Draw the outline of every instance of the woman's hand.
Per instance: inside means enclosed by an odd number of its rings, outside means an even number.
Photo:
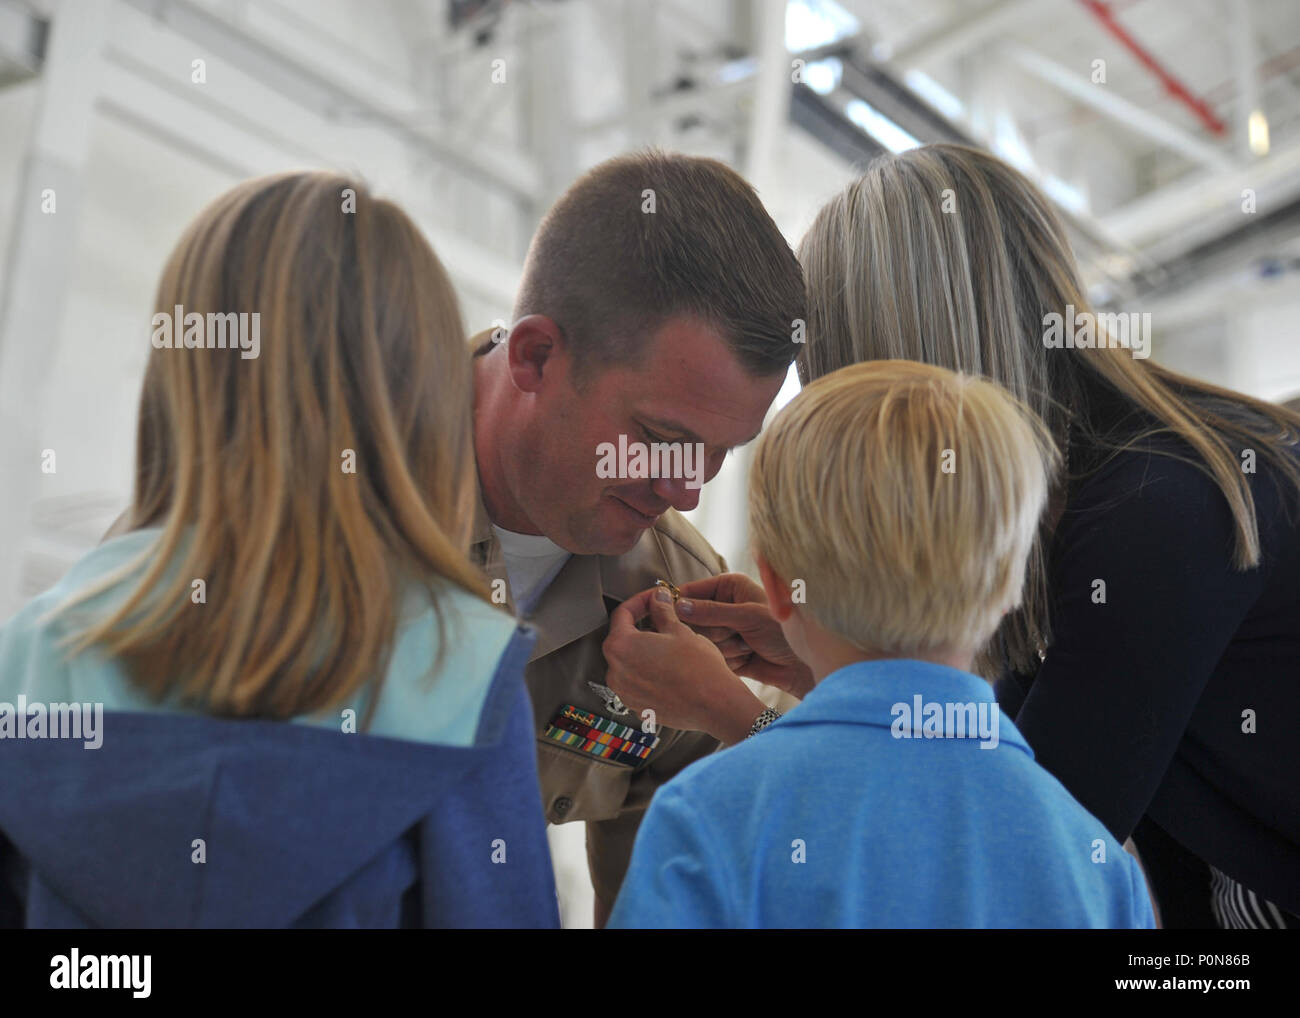
[[[697,634],[677,619],[669,593],[654,587],[625,601],[612,615],[609,634],[602,647],[608,666],[606,683],[637,715],[647,708],[654,711],[654,724],[685,730],[705,731],[729,746],[744,739],[765,706],[731,671],[719,650],[708,638]],[[648,615],[654,623],[655,631],[638,630],[635,623]]]
[[[716,645],[732,672],[778,688],[801,700],[814,686],[811,671],[789,646],[780,625],[770,613],[763,588],[748,576],[738,573],[727,573],[689,582],[680,587],[681,599],[676,605],[677,617]]]

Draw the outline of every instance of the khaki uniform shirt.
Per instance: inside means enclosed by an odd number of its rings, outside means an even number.
[[[593,685],[606,686],[606,664],[602,651],[611,612],[624,600],[652,586],[661,578],[679,584],[726,571],[725,562],[679,513],[669,509],[629,552],[619,556],[571,555],[522,620],[539,629],[538,640],[525,670],[537,733],[538,768],[546,817],[550,823],[587,820],[588,863],[596,896],[612,906],[628,865],[636,830],[655,790],[692,762],[717,750],[721,743],[706,734],[658,727],[659,745],[638,765],[603,759],[544,737],[552,718],[568,704],[640,731],[643,722],[637,711],[619,715]],[[493,579],[508,580],[504,556],[480,501],[471,558]]]
[[[522,619],[539,630],[539,638],[524,672],[536,723],[539,778],[548,822],[586,821],[589,871],[597,897],[612,908],[629,863],[636,831],[655,790],[691,763],[717,750],[722,745],[708,734],[658,727],[659,744],[644,761],[634,766],[597,757],[544,737],[551,720],[564,705],[571,705],[640,731],[642,720],[638,712],[616,715],[595,685],[606,687],[606,664],[602,651],[611,612],[624,600],[655,585],[657,578],[679,585],[728,571],[724,560],[680,513],[670,509],[625,553],[619,556],[571,555]],[[491,578],[509,588],[504,556],[479,495],[471,557]],[[745,680],[762,702],[784,712],[798,702],[777,689]],[[492,347],[490,333],[484,331],[470,341],[476,357]]]

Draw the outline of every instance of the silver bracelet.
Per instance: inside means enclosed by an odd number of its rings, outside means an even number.
[[[751,727],[748,737],[752,737],[777,720],[782,717],[783,714],[769,707],[764,709],[757,718]]]

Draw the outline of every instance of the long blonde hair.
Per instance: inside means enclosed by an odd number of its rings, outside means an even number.
[[[62,606],[65,612],[132,575],[137,579],[125,599],[70,640],[75,652],[94,646],[124,662],[132,681],[156,699],[173,699],[214,715],[286,719],[343,704],[370,682],[375,706],[406,591],[424,588],[443,627],[442,580],[487,600],[486,581],[466,558],[473,510],[472,376],[458,304],[447,274],[417,228],[396,205],[374,198],[360,181],[314,171],[246,181],[212,202],[186,230],[164,269],[155,299],[158,313],[260,314],[260,350],[155,348],[149,359],[140,404],[131,528],[160,527],[161,534],[141,559]],[[195,579],[206,584],[206,604],[190,600]]]
[[[1044,341],[1046,315],[1092,314],[1063,224],[1043,194],[1017,170],[985,152],[962,145],[936,144],[882,157],[822,209],[798,249],[809,288],[808,342],[797,364],[804,382],[848,364],[871,359],[911,359],[983,376],[1001,384],[1038,414],[1059,448],[1068,453],[1071,440],[1097,449],[1110,441],[1084,411],[1087,392],[1099,385],[1149,417],[1149,423],[1112,452],[1158,432],[1175,435],[1191,448],[1193,464],[1212,479],[1225,496],[1237,526],[1233,564],[1240,570],[1258,565],[1261,551],[1253,498],[1232,444],[1248,446],[1300,491],[1300,466],[1286,450],[1300,432],[1300,414],[1174,373],[1113,344],[1049,349]],[[1031,672],[1050,640],[1045,553],[1050,522],[1045,520],[1030,558],[1024,607],[1009,615],[979,661],[985,674],[1007,665]],[[1053,481],[1059,499],[1069,478],[1067,460]],[[1248,409],[1249,415],[1226,412],[1231,405]]]

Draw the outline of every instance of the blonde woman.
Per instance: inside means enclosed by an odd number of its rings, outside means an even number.
[[[162,273],[139,417],[135,490],[124,533],[105,541],[0,630],[0,736],[5,705],[22,704],[0,749],[6,780],[0,793],[0,869],[15,876],[0,888],[0,919],[30,926],[267,926],[558,925],[522,670],[533,637],[491,604],[485,582],[466,558],[472,509],[471,370],[454,292],[436,256],[407,216],[354,180],[328,173],[296,173],[250,181],[217,198],[187,229]]]
[[[1053,478],[1050,509],[1029,559],[1025,598],[978,656],[979,671],[1002,680],[999,696],[1041,761],[1119,840],[1135,835],[1168,925],[1287,926],[1300,911],[1300,683],[1300,532],[1297,528],[1300,414],[1165,370],[1151,361],[1142,318],[1122,337],[1089,306],[1062,223],[1042,194],[1017,171],[985,152],[957,145],[933,145],[881,158],[822,209],[799,249],[809,288],[808,344],[798,364],[805,383],[859,361],[904,357],[987,377],[1031,407],[1065,456]],[[678,614],[716,641],[733,670],[799,692],[808,677],[776,631],[751,580],[729,576],[685,586]]]

